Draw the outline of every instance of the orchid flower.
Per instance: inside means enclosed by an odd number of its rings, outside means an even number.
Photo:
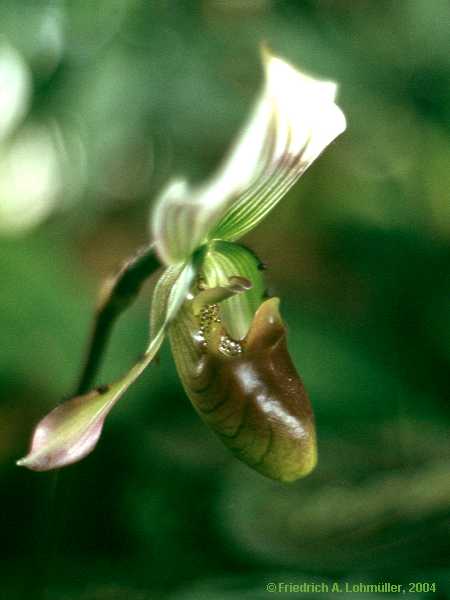
[[[151,222],[153,244],[123,265],[120,272],[103,287],[89,356],[77,395],[58,406],[39,422],[34,432],[30,452],[16,464],[38,471],[58,468],[80,460],[93,450],[100,436],[105,419],[119,399],[156,356],[167,334],[182,383],[196,411],[238,458],[266,476],[281,481],[292,481],[309,473],[316,465],[317,455],[313,413],[304,386],[288,354],[285,327],[280,316],[278,298],[265,299],[261,263],[253,252],[236,242],[259,223],[274,207],[315,159],[347,127],[344,115],[335,102],[337,87],[334,83],[315,80],[268,51],[263,49],[264,82],[262,90],[247,123],[218,171],[202,185],[193,188],[183,179],[170,183],[156,203]],[[139,361],[121,378],[112,384],[88,391],[112,322],[136,295],[144,278],[161,266],[165,267],[153,293],[150,323],[151,336],[147,350]]]

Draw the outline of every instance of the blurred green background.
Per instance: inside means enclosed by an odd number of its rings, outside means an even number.
[[[296,0],[210,0],[185,2],[156,0],[0,0],[0,356],[1,598],[41,600],[232,600],[274,597],[265,590],[267,582],[436,582],[439,593],[416,593],[413,598],[448,598],[450,566],[449,402],[450,312],[446,268],[449,256],[450,118],[450,5],[447,0]],[[261,40],[303,70],[340,83],[339,103],[348,117],[348,131],[326,151],[265,222],[245,240],[268,265],[267,279],[270,290],[282,298],[282,311],[289,328],[290,349],[311,396],[317,419],[320,459],[316,472],[291,486],[268,481],[235,460],[199,420],[182,391],[168,348],[114,409],[97,450],[84,461],[55,475],[33,473],[13,466],[26,451],[34,423],[73,389],[80,368],[99,281],[148,237],[148,214],[158,192],[173,175],[186,175],[197,182],[214,169],[247,114],[262,82],[258,50]],[[150,282],[138,302],[120,321],[99,380],[105,382],[123,373],[146,346]],[[350,597],[381,598],[383,594]]]

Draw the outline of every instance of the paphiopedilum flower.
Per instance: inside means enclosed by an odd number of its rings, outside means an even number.
[[[105,418],[117,401],[154,358],[167,334],[182,383],[197,412],[238,458],[265,475],[283,481],[291,481],[309,473],[316,464],[316,443],[313,414],[302,382],[290,358],[277,298],[264,299],[264,285],[260,262],[254,253],[236,242],[262,220],[324,149],[346,128],[345,116],[335,103],[336,85],[306,76],[283,60],[263,50],[264,86],[249,119],[220,169],[201,186],[192,187],[182,180],[171,182],[156,204],[151,223],[153,243],[149,249],[126,263],[120,272],[103,288],[97,322],[111,320],[128,305],[143,279],[160,264],[166,266],[155,288],[152,301],[150,343],[144,355],[125,376],[113,383],[76,396],[55,408],[36,426],[29,454],[17,463],[37,471],[61,467],[79,460],[93,450],[100,436]],[[85,369],[84,384],[92,378]]]

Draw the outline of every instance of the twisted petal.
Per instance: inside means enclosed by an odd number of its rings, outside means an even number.
[[[186,267],[180,266],[169,267],[163,277],[170,282],[170,291],[167,295],[166,302],[153,308],[155,332],[144,355],[123,378],[108,386],[102,386],[86,394],[75,397],[58,406],[39,422],[35,429],[29,454],[16,463],[36,471],[44,471],[69,465],[88,455],[95,447],[101,434],[106,416],[124,393],[150,363],[158,351],[164,338],[166,328],[176,315],[183,302],[195,276],[195,266],[190,262]]]
[[[261,94],[247,123],[220,169],[209,181],[199,187],[191,187],[183,180],[172,182],[162,195],[156,206],[153,219],[153,233],[160,257],[168,264],[184,259],[207,239],[219,238],[234,241],[255,227],[286,193],[298,178],[319,155],[347,127],[344,115],[334,101],[337,89],[335,83],[318,81],[301,73],[286,62],[264,50],[263,55],[265,82]]]

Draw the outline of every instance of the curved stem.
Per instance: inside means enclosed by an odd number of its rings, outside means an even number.
[[[130,306],[137,296],[143,284],[161,265],[154,249],[154,243],[140,248],[137,253],[123,262],[118,272],[113,276],[106,279],[101,288],[92,330],[87,348],[86,357],[74,395],[81,395],[90,389],[102,361],[111,332],[117,318]]]

